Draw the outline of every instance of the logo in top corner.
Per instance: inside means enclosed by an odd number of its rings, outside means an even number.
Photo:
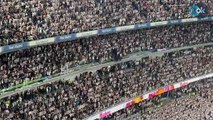
[[[194,17],[205,17],[206,13],[207,15],[207,10],[208,10],[206,5],[203,3],[198,3],[193,5],[189,8],[190,12],[190,15]]]

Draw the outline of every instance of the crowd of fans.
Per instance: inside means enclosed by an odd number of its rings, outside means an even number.
[[[55,74],[60,73],[77,65],[82,64],[94,63],[95,62],[102,63],[107,61],[118,60],[122,58],[131,53],[140,51],[161,49],[168,48],[166,49],[192,45],[211,42],[213,41],[212,33],[213,29],[213,25],[212,22],[205,22],[203,23],[196,24],[191,24],[172,26],[168,26],[150,29],[145,30],[125,32],[106,36],[99,36],[66,42],[50,45],[45,46],[41,46],[33,48],[0,55],[0,89],[7,88],[11,86],[31,80],[38,79],[42,77],[50,76]]]
[[[147,22],[158,21],[172,19],[188,18],[191,17],[189,13],[189,8],[193,3],[197,3],[197,0],[151,0],[147,1],[131,0],[128,1],[124,0],[63,0],[65,1],[52,0],[0,0],[0,41],[1,45],[5,45],[20,42],[31,40],[35,40],[54,36],[73,33],[95,29],[110,27],[133,24]],[[212,0],[203,1],[209,8],[209,15],[213,15],[213,11],[210,9],[213,5]]]
[[[175,120],[212,120],[213,118],[213,78],[209,78],[211,79],[205,79],[205,80],[194,83],[193,84],[183,88],[180,88],[171,92],[167,93],[164,94],[167,94],[150,100],[147,100],[141,103],[135,105],[127,109],[122,110],[115,113],[106,119],[111,120],[124,120],[122,119],[129,120],[166,120],[170,119]],[[168,98],[165,100],[161,100],[165,97]],[[168,99],[169,96],[169,101]]]
[[[69,81],[61,81],[42,86],[36,89],[17,94],[3,99],[0,104],[0,118],[7,119],[25,119],[32,120],[36,119],[40,120],[47,119],[57,120],[58,119],[62,120],[71,119],[82,119],[97,112],[136,96],[137,95],[142,94],[153,89],[167,85],[172,83],[181,81],[213,72],[213,52],[213,46],[196,48],[173,52],[164,54],[163,56],[152,56],[143,58],[140,60],[134,60],[102,68],[94,73],[88,72],[83,73],[79,76],[77,76],[73,82]]]
[[[88,71],[76,77],[74,81],[61,81],[42,86],[35,89],[26,91],[0,100],[0,119],[12,119],[43,120],[50,119],[54,120],[81,119],[140,94],[142,94],[153,89],[194,77],[206,74],[213,72],[213,46],[208,46],[167,53],[162,56],[151,56],[143,58],[140,60],[134,60],[102,68],[94,73]],[[0,46],[21,42],[46,38],[61,35],[103,28],[157,21],[186,18],[191,17],[189,13],[189,7],[198,0],[153,0],[149,1],[129,0],[61,0],[0,0]],[[166,26],[136,31],[131,31],[112,34],[105,36],[98,36],[50,45],[40,46],[28,49],[4,54],[0,55],[0,89],[6,88],[28,81],[54,75],[65,71],[78,65],[94,63],[101,63],[109,61],[117,61],[130,54],[136,52],[149,50],[154,51],[158,49],[167,49],[199,44],[213,42],[213,22],[202,22],[182,25]],[[166,119],[170,118],[179,119],[181,114],[186,119],[213,119],[212,106],[212,89],[206,89],[205,86],[199,86],[200,96],[187,97],[183,99],[178,99],[169,103],[170,109],[166,106],[160,108],[151,114],[147,113],[142,116],[137,116],[137,119],[155,119],[162,116]],[[204,1],[209,7],[213,6],[212,0]],[[174,107],[180,111],[176,115],[172,115],[168,112],[175,112]],[[193,110],[202,111],[203,114],[194,114]],[[209,9],[209,15],[213,15],[213,10]],[[132,107],[132,112],[136,109]],[[208,107],[208,111],[203,109]]]

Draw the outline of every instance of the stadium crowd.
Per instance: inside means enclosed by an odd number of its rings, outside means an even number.
[[[197,3],[197,0],[151,0],[147,1],[131,0],[128,1],[124,0],[66,0],[62,1],[54,0],[0,0],[0,44],[3,45],[11,44],[24,41],[35,40],[54,36],[67,34],[96,29],[117,26],[133,24],[140,23],[173,19],[187,18],[191,17],[189,13],[189,8],[193,3]],[[213,4],[212,0],[205,0],[204,3],[211,8]],[[213,15],[213,11],[209,8],[209,15]]]
[[[172,83],[213,72],[213,45],[205,47],[195,48],[168,53],[161,56],[151,56],[143,58],[139,60],[133,60],[111,66],[105,67],[93,73],[89,71],[77,76],[74,81],[60,81],[41,86],[35,89],[16,94],[0,100],[0,119],[16,119],[39,120],[65,120],[70,119],[75,120],[85,118],[95,113],[143,93]],[[0,46],[21,42],[46,38],[61,35],[85,31],[118,26],[165,20],[187,18],[191,17],[189,13],[189,6],[198,1],[194,0],[151,0],[147,1],[131,0],[127,1],[123,0],[21,0],[0,0]],[[142,51],[156,51],[159,49],[167,49],[199,44],[213,42],[213,22],[204,22],[200,23],[193,23],[181,25],[165,26],[154,28],[135,31],[122,32],[105,36],[98,36],[55,44],[36,47],[24,50],[17,51],[0,55],[0,90],[28,81],[50,76],[50,77],[58,73],[62,73],[69,69],[82,64],[99,63],[119,60],[132,53]],[[176,99],[167,105],[171,107],[165,106],[141,116],[132,119],[156,119],[160,117],[167,119],[171,118],[180,119],[180,113],[186,119],[213,119],[213,114],[212,99],[213,91],[206,85],[201,85],[195,89],[201,94],[191,97]],[[131,111],[125,110],[110,118],[119,118],[119,116]],[[213,0],[204,1],[209,7],[213,6]],[[130,108],[132,112],[141,110],[140,106]],[[202,115],[195,114],[193,110],[201,111]],[[170,112],[177,112],[175,108],[179,111],[175,115],[171,115]],[[209,15],[213,15],[213,10],[209,9]]]
[[[72,120],[82,119],[97,112],[116,104],[156,88],[164,86],[176,82],[181,81],[213,72],[213,52],[213,46],[196,48],[173,52],[164,54],[163,56],[152,56],[143,58],[140,60],[135,60],[117,64],[112,66],[104,67],[94,73],[88,71],[76,77],[74,81],[61,81],[42,86],[36,89],[27,91],[2,99],[0,110],[0,118],[7,119],[25,119],[32,120],[36,119],[41,120],[46,119],[59,120],[74,119]]]
[[[104,119],[109,120],[124,120],[122,119],[129,120],[160,120],[165,120],[169,119],[176,120],[212,120],[213,118],[213,78],[209,78],[189,85],[187,87],[181,88],[178,89],[165,94],[165,95],[160,96],[150,100],[147,100],[141,103],[133,105],[133,106],[127,109],[122,110],[115,113],[109,117]],[[162,99],[166,97],[167,99],[165,100]]]
[[[107,61],[118,60],[134,52],[149,50],[163,49],[166,48],[166,49],[198,44],[212,42],[213,40],[212,34],[213,28],[212,22],[205,22],[203,23],[195,24],[191,24],[172,26],[167,26],[145,30],[125,32],[114,34],[107,36],[99,36],[66,42],[51,45],[41,46],[21,51],[17,51],[10,53],[0,55],[0,89],[6,88],[23,82],[57,74],[65,71],[77,65],[83,64],[96,63],[102,63]]]

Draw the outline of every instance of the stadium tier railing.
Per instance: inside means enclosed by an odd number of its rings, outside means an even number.
[[[44,39],[25,42],[14,44],[3,46],[0,47],[0,54],[8,53],[11,52],[24,49],[30,48],[32,47],[45,45],[57,43],[67,41],[71,41],[76,39],[90,37],[90,36],[103,35],[115,33],[120,32],[133,30],[137,30],[147,28],[162,26],[169,25],[174,25],[186,23],[198,22],[209,21],[213,21],[213,17],[211,16],[212,17],[196,18],[190,18],[184,19],[172,20],[156,22],[147,23],[139,24],[124,26],[110,28],[102,29],[95,30],[91,31],[76,33],[71,34],[67,35],[58,36]]]
[[[24,91],[30,89],[36,88],[36,87],[50,83],[61,80],[74,80],[75,77],[80,75],[82,73],[87,72],[89,71],[94,72],[102,68],[102,67],[111,66],[120,63],[132,60],[139,60],[144,57],[151,56],[157,56],[162,55],[165,53],[167,53],[182,50],[193,48],[208,46],[212,46],[213,44],[213,42],[209,43],[207,43],[189,46],[182,47],[170,49],[166,50],[167,49],[159,50],[158,52],[146,51],[139,52],[131,54],[127,56],[120,61],[116,61],[108,62],[100,64],[90,64],[82,65],[69,69],[64,72],[49,76],[39,79],[28,81],[24,81],[24,82],[7,88],[0,90],[0,99],[11,95],[16,93]]]

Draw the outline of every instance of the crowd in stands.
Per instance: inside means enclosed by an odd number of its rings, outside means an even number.
[[[89,71],[77,76],[74,81],[60,81],[41,86],[35,89],[16,94],[0,100],[0,119],[16,119],[39,120],[68,120],[66,119],[76,120],[85,118],[107,108],[131,98],[156,88],[213,72],[213,45],[210,46],[190,49],[167,53],[161,56],[152,56],[117,64],[100,69],[93,73]],[[147,1],[139,0],[38,0],[0,0],[0,46],[68,34],[97,29],[141,23],[186,18],[191,17],[189,13],[189,7],[194,3],[199,2],[196,0],[151,0]],[[213,22],[203,22],[201,23],[193,23],[181,25],[165,26],[154,28],[135,31],[122,32],[105,36],[98,36],[60,43],[56,44],[40,46],[24,50],[17,51],[0,55],[0,90],[28,81],[42,78],[52,76],[58,73],[62,73],[69,69],[83,64],[98,63],[102,63],[110,61],[117,61],[133,53],[141,51],[155,51],[159,49],[167,49],[199,44],[213,42]],[[156,119],[160,115],[167,119],[169,118],[180,119],[181,114],[185,119],[213,119],[212,106],[212,95],[213,91],[207,86],[199,86],[200,95],[178,99],[169,103],[170,108],[165,106],[142,116],[136,116],[136,119]],[[213,0],[205,0],[204,3],[210,8],[213,4]],[[174,107],[178,108],[179,112],[172,116],[169,112],[177,112]],[[209,8],[208,15],[213,15],[213,10]],[[138,107],[130,109],[133,111],[142,109]],[[202,111],[203,114],[195,114],[194,111]],[[129,111],[122,111],[122,115]],[[110,116],[113,117],[119,118],[119,116]]]
[[[109,117],[104,119],[109,120],[124,120],[122,119],[129,120],[160,120],[166,120],[170,119],[175,120],[212,120],[213,118],[213,78],[209,78],[189,85],[187,87],[181,88],[178,89],[168,93],[164,93],[167,95],[163,95],[150,100],[147,100],[141,103],[135,105],[127,109],[122,110],[115,113]],[[162,100],[165,96],[167,99]]]
[[[88,71],[76,77],[74,81],[61,81],[42,86],[36,89],[27,91],[2,99],[0,106],[0,118],[7,119],[25,119],[32,120],[36,119],[41,120],[46,119],[59,120],[73,119],[71,120],[81,119],[114,105],[146,92],[166,85],[213,72],[213,52],[213,46],[209,46],[207,47],[203,47],[184,50],[168,53],[166,53],[162,56],[155,56],[145,57],[139,60],[133,60],[111,66],[105,67],[93,73]]]
[[[124,0],[66,0],[62,1],[54,0],[0,0],[0,44],[3,45],[11,44],[24,41],[35,40],[54,36],[67,34],[96,29],[103,28],[126,25],[140,23],[173,19],[187,18],[191,17],[189,13],[189,7],[199,1],[195,0],[151,0],[147,1],[131,0],[128,1]],[[203,1],[209,8],[209,15],[213,15],[212,9],[210,9],[213,5],[212,0]]]
[[[118,60],[132,53],[140,51],[162,49],[176,48],[185,46],[211,42],[213,41],[213,22],[205,22],[204,23],[200,23],[172,26],[167,26],[145,30],[125,32],[110,35],[106,36],[99,36],[66,42],[51,45],[41,46],[21,51],[17,51],[10,53],[0,55],[0,89],[6,88],[23,82],[57,74],[72,68],[77,65],[83,64],[96,63],[102,63],[107,61]]]

